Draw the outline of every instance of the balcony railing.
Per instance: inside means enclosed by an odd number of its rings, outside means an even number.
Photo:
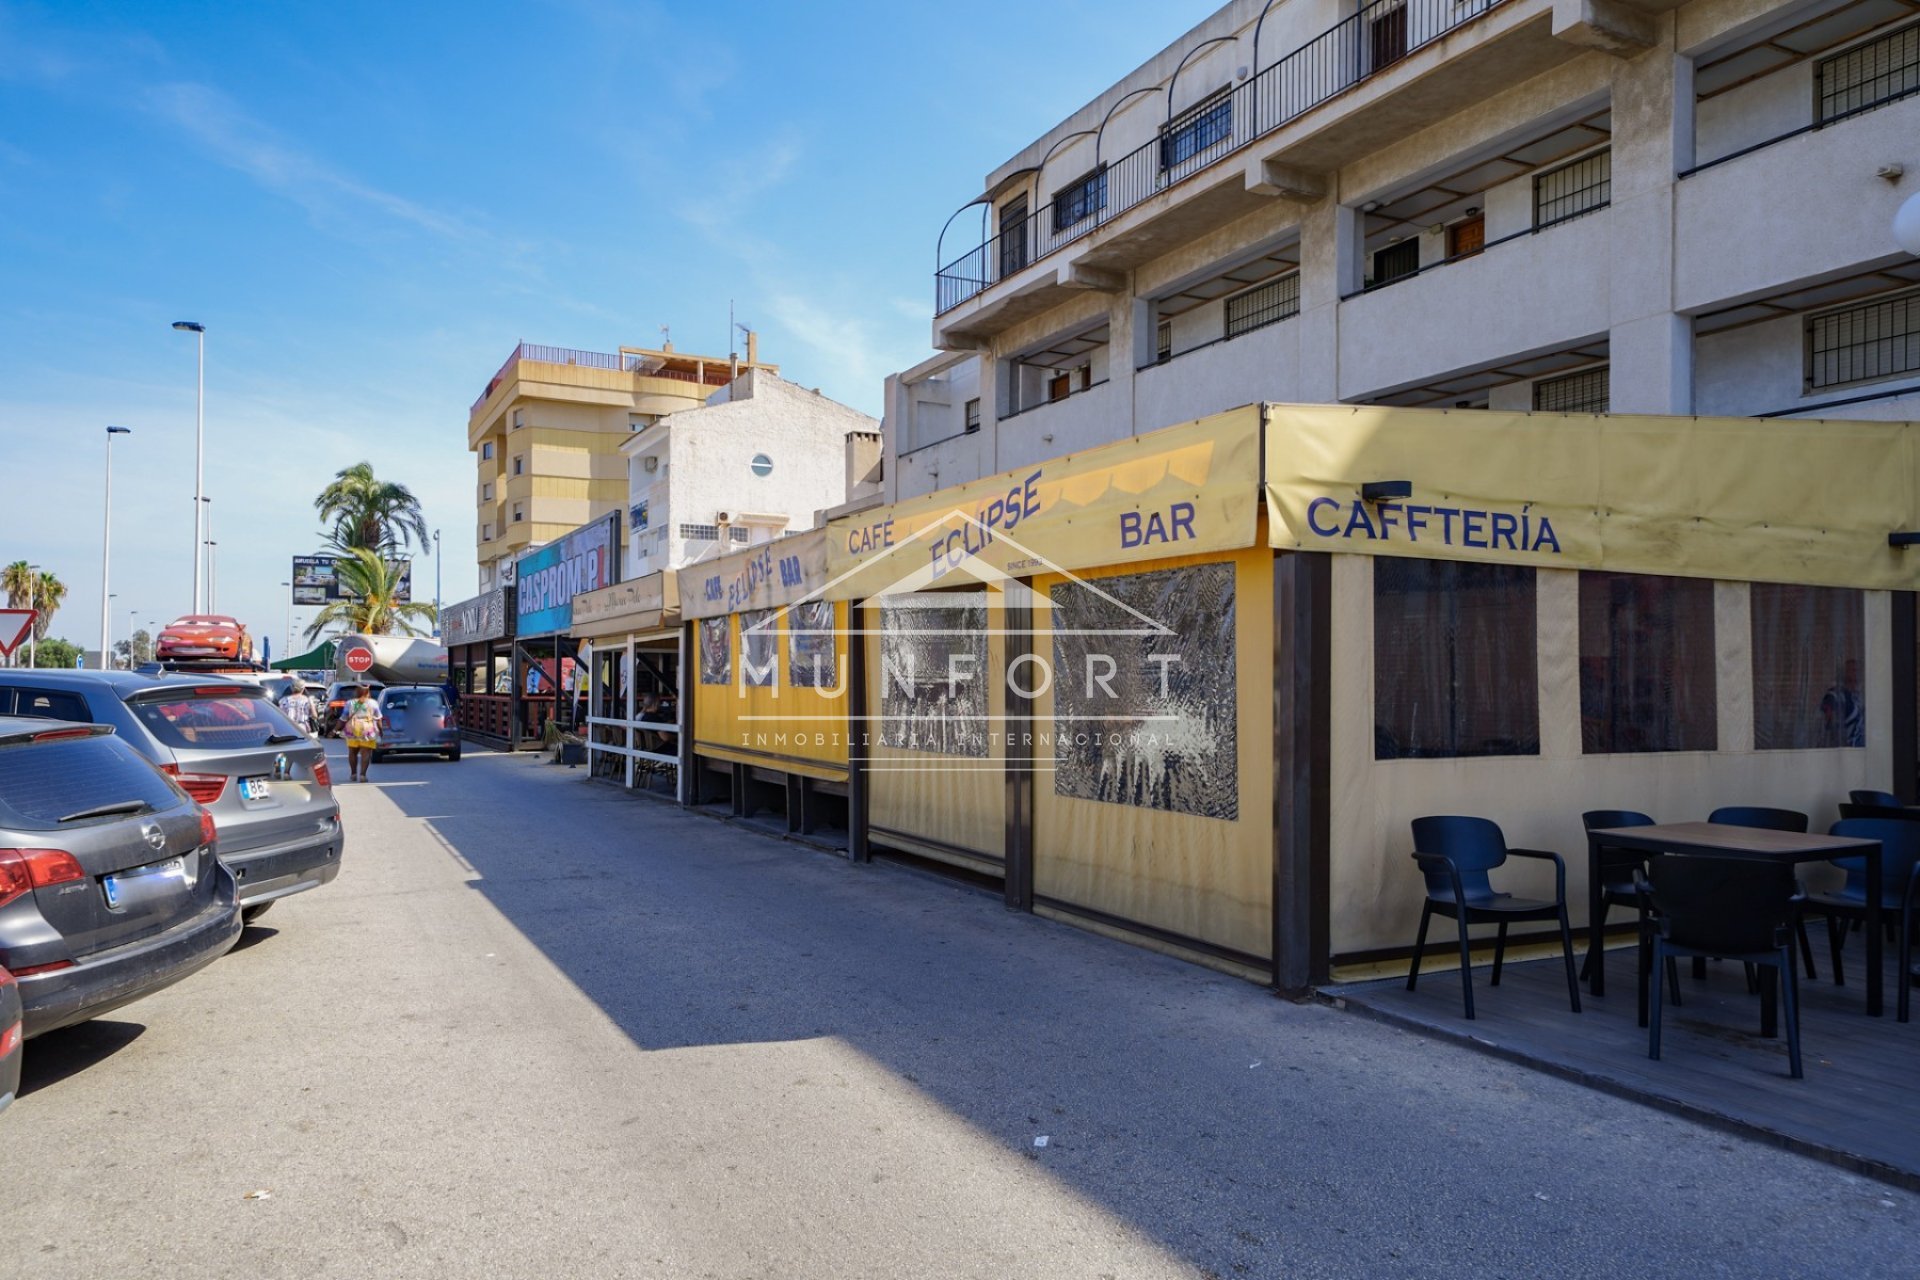
[[[1400,61],[1404,57],[1498,6],[1504,0],[1376,0],[1236,88],[1170,122],[1152,141],[1062,188],[1024,218],[936,271],[936,315],[947,312],[998,281],[1078,240],[1101,225]]]
[[[695,371],[663,368],[648,370],[641,367],[647,357],[631,353],[612,354],[526,343],[517,345],[470,408],[470,414],[478,410],[508,376],[518,361],[525,360],[633,373],[643,376],[688,382],[713,387],[725,386],[731,381],[728,362],[723,360],[707,361],[711,368],[704,375]]]

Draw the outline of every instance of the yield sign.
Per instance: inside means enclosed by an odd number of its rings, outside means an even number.
[[[0,609],[0,656],[10,656],[27,639],[38,611],[29,609]]]

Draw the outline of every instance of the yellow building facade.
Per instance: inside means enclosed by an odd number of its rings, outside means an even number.
[[[522,552],[625,506],[628,489],[627,463],[619,447],[635,431],[677,411],[699,407],[738,371],[758,367],[777,373],[777,366],[760,364],[751,338],[746,359],[683,354],[666,344],[658,350],[622,346],[613,354],[519,343],[470,409],[467,444],[475,459],[476,546],[483,590],[499,584],[500,567]]]

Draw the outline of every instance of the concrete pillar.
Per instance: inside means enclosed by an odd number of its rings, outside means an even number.
[[[1341,295],[1357,291],[1360,285],[1361,212],[1340,204],[1336,194],[1304,209],[1301,224],[1301,311],[1294,323],[1300,326],[1298,398],[1307,403],[1335,403],[1339,401],[1339,316]]]
[[[1127,288],[1113,298],[1110,307],[1110,332],[1108,358],[1108,395],[1116,425],[1124,422],[1127,435],[1139,434],[1140,426],[1135,408],[1135,374],[1138,369],[1152,363],[1154,336],[1151,303],[1134,296],[1133,273],[1127,273]]]
[[[1610,326],[1610,409],[1622,413],[1690,414],[1693,406],[1693,340],[1691,319],[1673,314],[1674,175],[1691,164],[1694,96],[1692,61],[1673,52],[1672,17],[1662,17],[1659,46],[1619,65],[1614,75],[1612,167]]]

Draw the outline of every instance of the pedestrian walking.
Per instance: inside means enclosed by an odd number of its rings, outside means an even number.
[[[314,736],[315,705],[313,699],[306,693],[304,683],[297,681],[280,700],[278,706],[281,711],[294,726],[309,736]]]
[[[349,781],[366,782],[368,768],[378,742],[379,726],[379,713],[377,705],[371,698],[366,684],[355,687],[353,699],[349,701],[342,713],[343,733],[347,741],[350,774]]]

